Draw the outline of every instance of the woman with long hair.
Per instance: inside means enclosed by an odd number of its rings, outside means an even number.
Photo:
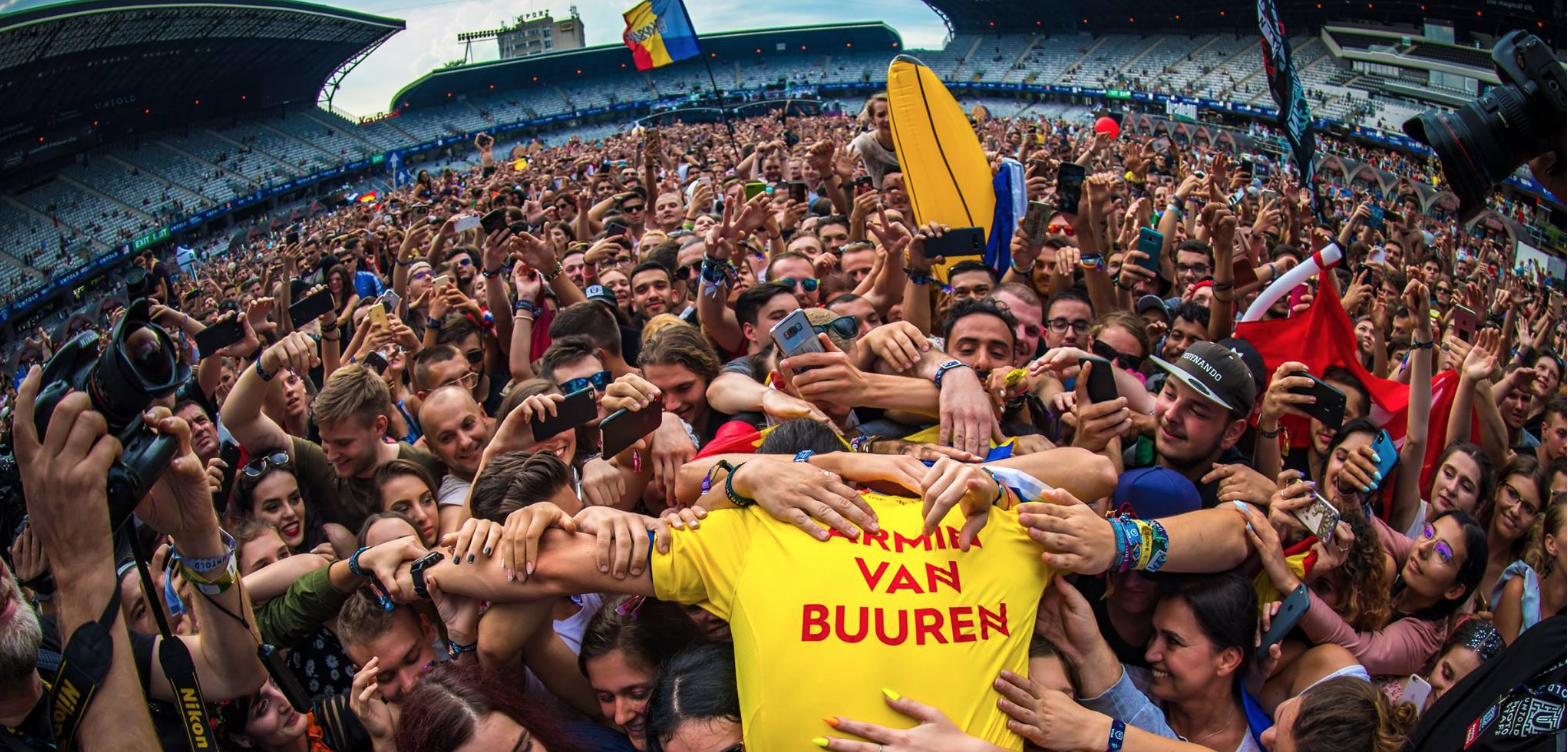
[[[228,515],[233,523],[253,517],[271,522],[278,530],[292,553],[314,552],[329,555],[335,558],[345,558],[355,551],[354,536],[339,524],[323,522],[307,488],[300,483],[287,453],[277,451],[252,460],[238,471]]]
[[[1495,584],[1510,564],[1523,558],[1529,547],[1531,530],[1544,510],[1543,508],[1550,496],[1546,477],[1535,457],[1530,455],[1516,455],[1506,463],[1500,471],[1490,503],[1480,516],[1489,548],[1489,557],[1479,591],[1486,596],[1492,595]]]
[[[1498,579],[1491,596],[1497,629],[1508,644],[1544,617],[1561,612],[1565,606],[1565,591],[1568,587],[1564,576],[1568,542],[1565,538],[1565,520],[1568,516],[1568,506],[1560,502],[1550,504],[1533,525],[1522,557],[1509,565]]]
[[[1312,686],[1299,695],[1280,704],[1274,714],[1274,725],[1260,735],[1264,748],[1273,752],[1289,750],[1380,752],[1400,752],[1416,723],[1419,710],[1409,703],[1394,704],[1367,681],[1350,677],[1336,677]]]
[[[726,644],[703,644],[684,650],[669,661],[648,703],[646,741],[651,752],[706,752],[710,750],[733,750],[743,743],[735,661],[732,647]]]
[[[1422,500],[1411,516],[1408,526],[1403,526],[1407,537],[1416,538],[1425,524],[1432,522],[1438,514],[1453,509],[1459,509],[1477,517],[1483,503],[1492,497],[1494,468],[1489,457],[1476,443],[1461,441],[1446,446],[1437,462],[1438,468],[1433,477],[1429,501]],[[1390,518],[1390,523],[1397,528],[1403,527],[1397,510]]]
[[[579,666],[598,698],[603,716],[626,734],[634,747],[645,752],[649,749],[648,704],[664,670],[665,664],[678,653],[704,641],[702,632],[680,606],[638,596],[608,598],[586,628],[579,653]]]
[[[559,752],[576,748],[561,734],[547,704],[530,700],[523,690],[524,685],[508,677],[486,672],[473,662],[459,661],[440,665],[424,674],[401,704],[395,731],[396,749],[424,752],[493,752],[499,750],[518,752]]]
[[[373,478],[373,493],[379,512],[397,512],[407,517],[416,527],[420,541],[425,547],[434,549],[441,535],[437,506],[437,487],[435,482],[421,466],[408,460],[395,459],[378,467]]]

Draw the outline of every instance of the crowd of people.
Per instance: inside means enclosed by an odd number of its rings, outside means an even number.
[[[219,749],[306,752],[497,750],[840,751],[1533,749],[1562,740],[1565,541],[1562,281],[1515,267],[1512,247],[1420,213],[1420,202],[1348,191],[1315,197],[1278,158],[1266,175],[1255,156],[1058,121],[983,119],[974,128],[994,168],[1017,161],[1036,213],[988,231],[1010,241],[994,263],[927,253],[956,227],[918,222],[882,95],[857,117],[770,117],[629,131],[594,143],[477,145],[480,161],[305,221],[182,272],[149,252],[136,260],[123,289],[24,347],[7,415],[26,515],[7,551],[0,625],[0,734],[9,750],[186,748],[201,734]],[[159,341],[178,355],[141,423],[172,444],[172,461],[136,499],[110,499],[117,462],[145,461],[99,387],[51,394],[39,368],[72,338],[92,330],[103,348],[118,327],[130,359],[152,364]],[[1275,281],[1329,249],[1343,259],[1277,297]],[[1057,177],[1070,163],[1086,172],[1077,202]]]

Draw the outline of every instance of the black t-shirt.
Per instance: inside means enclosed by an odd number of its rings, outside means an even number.
[[[184,749],[189,746],[179,709],[174,704],[148,699],[147,704],[155,733],[163,749]],[[63,646],[61,642],[57,620],[54,615],[44,615],[39,618],[43,638],[40,647],[38,670],[45,681],[52,683],[55,679]],[[143,693],[147,695],[149,691],[156,637],[131,630],[129,634],[133,657]]]
[[[1105,598],[1107,591],[1108,577],[1080,576],[1075,580],[1075,585],[1090,605],[1095,615],[1102,636],[1122,664],[1135,667],[1148,668],[1149,664],[1145,657],[1147,645],[1135,645],[1124,640],[1115,629],[1107,607]]]
[[[0,728],[0,748],[9,752],[53,752],[56,748],[53,739],[49,708],[49,695],[46,689],[24,721],[14,728]]]
[[[1198,484],[1197,489],[1204,509],[1218,507],[1222,500],[1218,496],[1220,481],[1216,480],[1206,483]],[[1223,451],[1216,461],[1219,464],[1237,464],[1252,468],[1251,459],[1234,446]]]
[[[1563,749],[1565,668],[1565,618],[1560,612],[1529,629],[1497,657],[1483,664],[1443,695],[1422,717],[1406,748],[1410,750],[1465,750],[1469,752],[1510,752],[1522,750],[1552,750]]]

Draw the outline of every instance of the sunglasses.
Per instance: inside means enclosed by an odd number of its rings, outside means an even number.
[[[570,379],[560,385],[561,391],[565,394],[573,394],[586,388],[591,384],[597,392],[603,393],[613,380],[611,372],[606,370],[595,373],[589,376]]]
[[[834,319],[822,325],[813,325],[813,330],[819,334],[832,332],[837,334],[844,339],[852,339],[858,334],[859,322],[855,316],[845,315]]]
[[[1091,348],[1093,353],[1111,362],[1128,371],[1139,371],[1145,357],[1121,353],[1106,343],[1097,340],[1092,343]]]
[[[411,275],[411,280],[418,280],[427,279],[433,276],[433,273],[427,270],[422,270]]]
[[[470,364],[479,364],[483,362],[484,355],[483,350],[475,350],[471,351],[466,351],[465,356]]]
[[[460,266],[470,266],[473,264],[472,259],[466,256],[461,256],[454,261]]]
[[[1444,564],[1448,564],[1452,563],[1454,556],[1451,548],[1445,541],[1439,541],[1434,545],[1434,550],[1439,558]],[[1421,537],[1423,541],[1428,540],[1432,540],[1436,534],[1434,525],[1428,523],[1423,526]]]
[[[259,458],[246,464],[241,471],[244,476],[253,480],[259,478],[272,468],[286,469],[290,467],[290,462],[288,454],[282,451],[278,451]]]
[[[777,280],[777,282],[793,288],[797,286],[806,292],[815,292],[818,288],[818,280],[814,278],[807,278],[798,281],[792,278],[784,277]]]
[[[1064,224],[1052,223],[1047,225],[1047,234],[1059,234],[1071,237],[1075,237],[1076,233],[1075,229],[1069,224]]]
[[[645,209],[645,205],[636,205],[634,206],[623,206],[622,209],[623,212],[640,212]]]

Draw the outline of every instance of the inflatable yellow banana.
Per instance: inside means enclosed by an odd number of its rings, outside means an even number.
[[[936,222],[952,227],[981,227],[989,237],[996,204],[990,167],[977,136],[966,115],[935,73],[914,57],[899,54],[890,65],[888,76],[889,113],[895,148],[916,223]],[[945,259],[945,267],[961,260],[981,258],[977,256]],[[945,281],[946,269],[939,269],[939,276]]]

